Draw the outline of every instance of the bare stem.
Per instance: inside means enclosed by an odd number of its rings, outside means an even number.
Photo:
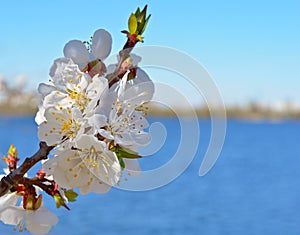
[[[3,177],[0,182],[0,197],[6,194],[13,186],[18,184],[23,178],[24,174],[30,169],[37,163],[42,160],[48,159],[48,155],[50,151],[55,147],[53,146],[49,146],[44,142],[40,142],[39,146],[40,146],[39,150],[32,156],[28,158],[26,158],[22,165],[12,172],[6,176]]]
[[[29,185],[33,185],[37,186],[48,194],[48,195],[53,196],[52,192],[54,191],[49,187],[50,186],[45,184],[36,177],[35,177],[31,179],[24,177],[23,177],[22,181],[19,182],[23,182],[21,183]]]

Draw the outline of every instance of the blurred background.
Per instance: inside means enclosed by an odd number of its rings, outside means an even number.
[[[299,68],[300,58],[300,3],[296,1],[190,1],[97,1],[91,2],[75,1],[37,1],[30,0],[19,2],[1,2],[0,27],[0,152],[3,156],[13,142],[22,157],[30,156],[38,148],[37,129],[34,118],[39,100],[36,91],[38,84],[49,80],[49,70],[55,58],[62,57],[64,44],[72,39],[87,40],[97,28],[104,28],[112,34],[113,40],[112,55],[120,50],[126,39],[120,31],[126,29],[128,16],[138,7],[148,4],[148,10],[152,15],[145,33],[145,45],[155,45],[171,47],[188,54],[206,68],[218,87],[225,104],[228,118],[226,139],[220,156],[214,168],[204,177],[198,177],[199,167],[210,141],[211,123],[204,97],[181,76],[170,72],[146,69],[153,81],[167,83],[179,90],[195,108],[199,117],[200,139],[198,151],[192,163],[184,173],[168,185],[148,192],[128,192],[116,189],[104,195],[90,195],[78,198],[78,203],[72,204],[70,213],[62,209],[56,210],[53,201],[48,200],[44,203],[59,215],[60,222],[50,234],[72,233],[77,234],[183,234],[300,234],[300,173],[299,169],[300,105],[300,72]],[[157,152],[140,160],[142,169],[155,169],[171,160],[180,142],[180,122],[173,112],[162,107],[151,108],[149,123],[160,122],[167,130],[167,139],[162,148]],[[181,106],[177,96],[171,96],[172,107],[188,117],[190,111]],[[12,229],[0,223],[0,234],[15,234]]]

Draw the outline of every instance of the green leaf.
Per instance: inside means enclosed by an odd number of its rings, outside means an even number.
[[[146,16],[140,13],[139,15],[136,15],[137,21],[139,23],[141,23],[145,17]]]
[[[69,190],[68,190],[64,192],[66,197],[67,197],[68,201],[71,202],[75,202],[78,195],[78,194],[71,189]]]
[[[139,33],[141,36],[142,34],[145,30],[148,22],[151,16],[151,14],[150,14],[145,21],[144,25],[143,26],[143,27]]]
[[[144,9],[142,11],[138,20],[138,21],[141,20],[139,21],[144,20],[145,20],[147,12],[147,5],[145,5]]]
[[[136,16],[132,13],[129,18],[128,22],[128,26],[130,34],[134,34],[136,32],[138,24],[137,25],[137,20]]]
[[[114,146],[111,150],[115,152],[117,154],[118,158],[126,158],[131,159],[142,158],[137,152],[124,148],[123,148],[119,146]]]
[[[125,164],[124,160],[120,157],[118,157],[119,162],[120,166],[122,169],[122,170],[125,169]]]
[[[141,12],[140,13],[140,8],[138,7],[135,13],[135,16],[138,17],[139,16]]]

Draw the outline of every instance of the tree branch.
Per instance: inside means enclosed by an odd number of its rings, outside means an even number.
[[[0,197],[4,195],[15,185],[19,183],[23,178],[24,174],[38,162],[42,160],[44,160],[48,158],[49,152],[55,147],[53,146],[49,146],[44,142],[40,142],[39,146],[40,146],[39,150],[32,156],[28,158],[26,158],[22,165],[12,172],[6,176],[3,177],[0,182]]]

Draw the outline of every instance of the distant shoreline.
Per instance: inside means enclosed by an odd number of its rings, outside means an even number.
[[[273,122],[275,123],[284,121],[295,120],[300,120],[300,113],[298,112],[289,113],[271,112],[263,112],[244,110],[238,110],[227,109],[226,114],[226,118],[232,120],[246,121],[253,122]],[[209,110],[205,109],[197,109],[192,112],[188,110],[176,110],[177,114],[173,111],[169,109],[163,109],[150,107],[149,111],[147,116],[155,118],[173,118],[177,116],[189,118],[196,116],[200,118],[206,119],[211,117]],[[5,108],[0,106],[0,117],[28,117],[32,116],[34,118],[36,113],[38,110],[33,108],[25,107]]]

